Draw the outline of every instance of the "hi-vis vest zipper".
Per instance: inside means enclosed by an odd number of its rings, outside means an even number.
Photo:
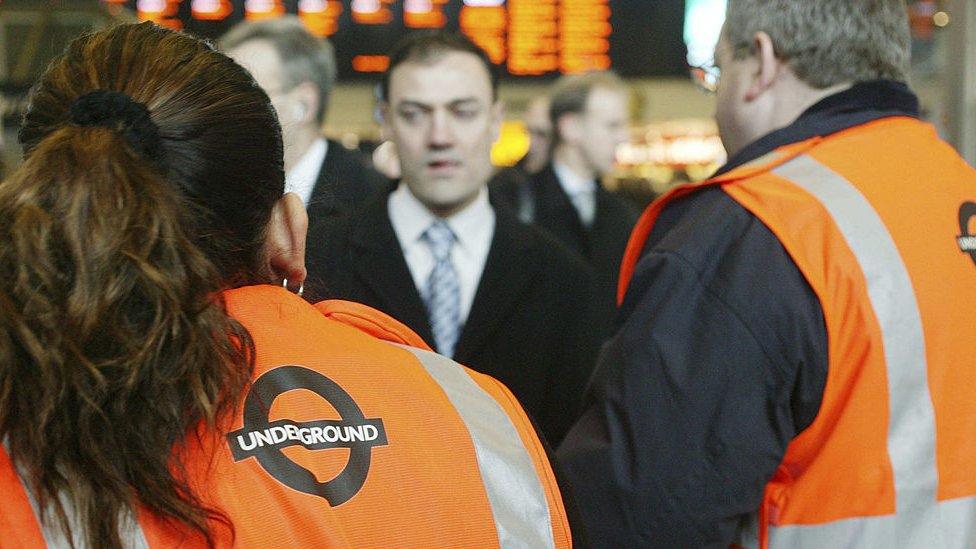
[[[636,228],[623,263],[618,296],[622,301],[642,250],[661,210],[672,200],[706,186],[717,186],[758,218],[775,234],[821,301],[828,337],[829,372],[821,408],[815,422],[792,441],[778,470],[765,489],[762,505],[740,532],[738,544],[745,547],[976,548],[976,238],[976,173],[946,144],[938,140],[932,127],[911,118],[893,117],[784,147],[705,183],[678,188],[648,208]]]

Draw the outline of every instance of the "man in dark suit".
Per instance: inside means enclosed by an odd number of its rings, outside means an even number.
[[[364,200],[386,181],[372,169],[362,154],[346,148],[339,142],[324,138],[321,133],[330,93],[336,79],[336,60],[331,44],[310,34],[297,17],[288,16],[283,18],[239,23],[220,39],[220,46],[229,56],[249,70],[257,82],[268,94],[278,114],[282,126],[286,191],[298,193],[306,206],[311,226],[344,213]]]
[[[552,124],[552,161],[532,178],[533,221],[586,259],[594,270],[597,278],[596,308],[602,337],[610,335],[616,311],[616,284],[622,256],[638,214],[629,205],[603,188],[599,180],[613,168],[617,147],[628,140],[628,91],[624,83],[612,72],[596,72],[564,77],[556,82],[550,95],[549,113]],[[518,204],[513,188],[503,188],[497,194],[499,199]]]
[[[313,298],[329,296],[359,301],[383,310],[410,326],[442,353],[500,380],[514,392],[552,443],[559,441],[574,418],[594,359],[595,344],[588,330],[590,273],[581,260],[541,230],[520,223],[509,210],[492,206],[485,186],[491,174],[490,150],[499,133],[503,109],[496,96],[497,80],[484,53],[463,36],[441,33],[408,37],[394,52],[383,85],[383,116],[386,133],[396,145],[403,179],[355,211],[352,215],[308,236],[320,244],[309,249],[309,295]]]

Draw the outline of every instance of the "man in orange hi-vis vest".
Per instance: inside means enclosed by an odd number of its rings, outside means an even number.
[[[731,159],[712,180],[677,189],[648,208],[631,238],[619,286],[622,324],[602,355],[583,414],[558,451],[593,539],[606,547],[976,547],[976,238],[976,174],[918,115],[918,101],[906,85],[910,40],[904,0],[729,0],[726,24],[714,56],[722,78],[708,66],[695,72],[717,87],[719,129]]]

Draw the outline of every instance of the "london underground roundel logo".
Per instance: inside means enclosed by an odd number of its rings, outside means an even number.
[[[264,374],[254,382],[245,401],[243,428],[228,434],[227,437],[235,462],[254,457],[267,472],[280,482],[300,492],[324,498],[334,507],[350,501],[360,490],[366,481],[373,447],[389,444],[381,418],[366,418],[359,406],[343,388],[321,373],[299,366],[291,365],[273,369]],[[275,399],[282,394],[297,389],[311,391],[327,401],[340,414],[340,420],[330,419],[305,422],[286,420],[269,421],[268,413]],[[310,450],[321,451],[344,448],[350,449],[348,460],[342,471],[334,478],[326,482],[319,482],[313,473],[289,459],[281,450],[292,446],[302,446]]]
[[[959,213],[960,234],[957,238],[957,242],[962,252],[967,253],[976,264],[976,235],[970,233],[969,229],[971,220],[976,216],[976,203],[972,202],[966,202],[961,205]]]

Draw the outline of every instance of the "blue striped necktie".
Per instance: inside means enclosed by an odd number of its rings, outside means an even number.
[[[437,351],[444,356],[453,357],[455,346],[458,340],[460,331],[460,293],[458,275],[451,261],[450,252],[456,238],[453,232],[444,220],[437,220],[425,231],[423,238],[431,250],[435,263],[427,281],[425,299],[434,340]]]

